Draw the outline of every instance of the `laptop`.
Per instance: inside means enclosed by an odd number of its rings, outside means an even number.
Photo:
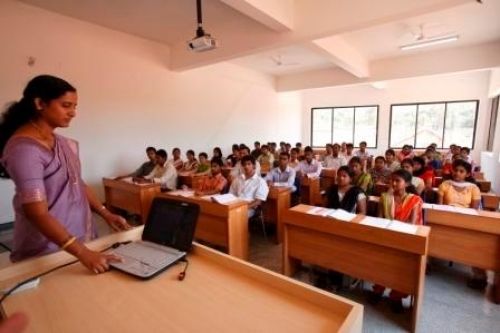
[[[137,277],[144,279],[148,279],[158,274],[179,261],[183,259],[191,248],[199,212],[199,207],[197,204],[184,202],[162,198],[154,198],[147,221],[142,234],[142,240],[123,245],[113,250],[113,253],[123,258],[123,262],[116,262],[110,263],[111,267]]]

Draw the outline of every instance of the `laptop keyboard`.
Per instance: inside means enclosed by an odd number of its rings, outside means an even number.
[[[124,246],[121,246],[114,250],[113,253],[123,258],[123,262],[119,263],[111,263],[112,266],[123,269],[133,274],[141,276],[148,276],[176,261],[182,257],[185,253],[174,249],[152,243],[140,241],[140,242],[131,243]]]

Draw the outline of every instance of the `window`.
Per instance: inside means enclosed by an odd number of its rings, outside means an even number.
[[[427,147],[432,143],[436,143],[439,148],[445,148],[452,144],[473,148],[478,107],[480,102],[476,100],[469,101],[458,101],[427,103],[405,104],[395,104],[391,105],[390,135],[390,148],[399,148],[406,144],[422,149]]]
[[[323,147],[328,143],[352,143],[357,147],[361,141],[366,141],[369,148],[377,148],[378,106],[354,106],[352,107],[340,107],[312,108],[311,113],[311,145],[314,147]]]

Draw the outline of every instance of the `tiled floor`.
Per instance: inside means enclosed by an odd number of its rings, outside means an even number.
[[[425,287],[425,293],[419,325],[419,332],[431,333],[466,332],[489,333],[500,332],[500,306],[493,303],[481,293],[468,289],[465,284],[469,269],[456,263],[450,268],[447,262],[433,260],[432,273],[426,276]],[[364,311],[364,332],[403,332],[407,331],[410,319],[409,311],[401,315],[393,314],[386,303],[382,301],[378,306],[373,306],[366,303],[366,290],[370,285],[365,282],[365,289],[344,290],[339,293],[340,295],[365,305]],[[251,234],[250,249],[250,262],[281,273],[281,246],[275,244],[272,240],[272,234],[266,240],[258,230]],[[0,232],[0,242],[11,245],[12,231]],[[297,274],[296,278],[309,284],[309,274],[306,268]],[[100,235],[109,234],[109,229],[103,222],[98,223]],[[2,264],[2,260],[7,258],[0,248],[0,268]]]

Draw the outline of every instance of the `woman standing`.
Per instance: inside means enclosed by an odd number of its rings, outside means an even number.
[[[14,241],[11,261],[19,261],[27,258],[46,254],[62,249],[74,255],[88,268],[97,274],[107,270],[109,262],[120,258],[89,250],[83,243],[96,237],[96,227],[91,213],[91,209],[101,216],[115,230],[129,229],[129,226],[124,219],[110,212],[102,205],[82,179],[77,142],[57,134],[53,131],[60,127],[68,127],[72,119],[76,115],[77,95],[76,89],[67,82],[59,78],[43,74],[31,80],[26,87],[21,100],[10,105],[4,113],[0,126],[0,167],[2,178],[12,178],[17,188],[13,201],[16,217],[14,225]]]

